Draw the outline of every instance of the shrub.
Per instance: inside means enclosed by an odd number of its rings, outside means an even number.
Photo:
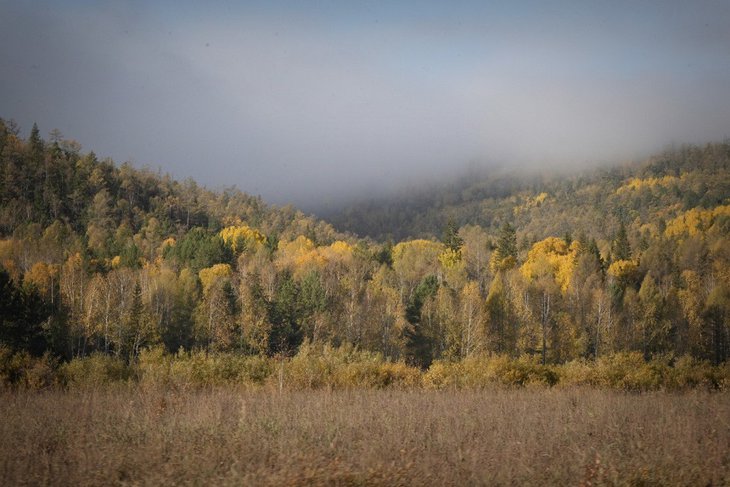
[[[337,348],[327,345],[313,344],[306,342],[300,347],[299,353],[283,364],[284,384],[289,387],[297,389],[320,388],[379,388],[390,387],[409,388],[419,385],[421,376],[419,370],[401,363],[388,362],[378,353],[360,351],[350,345],[345,345]]]
[[[557,384],[559,377],[553,367],[540,364],[538,357],[525,355],[515,360],[505,355],[481,355],[467,358],[460,362],[435,361],[424,375],[424,386],[430,388],[483,388],[496,385],[507,386],[517,386],[538,385],[551,386]]]
[[[457,388],[462,386],[463,374],[463,367],[462,363],[437,360],[432,363],[428,370],[424,373],[422,381],[425,388],[434,389]]]
[[[48,353],[45,354],[41,357],[33,357],[28,352],[24,351],[13,353],[11,349],[0,344],[0,387],[12,388],[17,387],[21,387],[29,389],[41,389],[50,387],[58,383],[58,378],[57,369],[58,367],[58,361]]]
[[[161,354],[157,351],[150,351],[150,360],[141,365],[143,380],[180,388],[197,387],[208,387],[220,385],[239,385],[256,386],[264,384],[273,371],[273,363],[269,358],[258,356],[249,356],[227,353],[209,354],[203,351],[186,352],[182,351],[173,356]]]
[[[69,362],[64,364],[60,367],[60,376],[63,384],[72,387],[93,388],[106,385],[113,383],[125,383],[135,380],[136,376],[134,367],[126,364],[123,360],[107,355],[96,353],[86,357],[75,358]]]

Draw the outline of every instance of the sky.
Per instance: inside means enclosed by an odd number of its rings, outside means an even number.
[[[730,135],[730,1],[601,1],[467,2],[331,1],[249,2],[0,0],[0,117],[17,121],[26,136],[35,121],[45,136],[54,128],[99,156],[160,170],[180,179],[191,178],[212,188],[235,187],[277,204],[291,203],[307,208],[391,189],[425,178],[449,177],[472,164],[545,167],[638,159],[673,144],[723,141]]]

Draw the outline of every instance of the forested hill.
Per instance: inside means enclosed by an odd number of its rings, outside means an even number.
[[[618,228],[619,221],[634,222],[640,225],[665,222],[685,211],[696,207],[708,209],[723,204],[730,195],[730,143],[718,143],[700,147],[688,145],[666,151],[641,162],[571,171],[567,169],[519,171],[504,168],[474,169],[453,181],[417,186],[391,196],[353,202],[343,206],[322,210],[320,215],[339,229],[374,238],[378,240],[439,237],[449,220],[457,225],[476,224],[494,234],[503,221],[512,222],[526,241],[535,241],[550,236],[582,231],[598,238],[610,238]]]
[[[101,353],[134,363],[145,348],[275,356],[307,353],[306,343],[349,347],[427,368],[434,360],[458,361],[480,356],[520,357],[546,364],[616,356],[629,352],[648,358],[726,361],[730,352],[730,146],[685,147],[633,165],[565,177],[488,179],[411,200],[418,203],[353,210],[350,215],[370,215],[375,229],[401,225],[403,234],[426,234],[438,237],[381,242],[338,234],[333,227],[290,208],[276,208],[234,189],[216,192],[151,172],[99,159],[55,133],[45,142],[35,126],[25,141],[11,123],[0,121],[0,365],[14,354],[50,355],[64,360]]]
[[[315,242],[330,243],[340,236],[330,225],[306,215],[290,206],[281,208],[268,205],[257,196],[251,196],[234,188],[212,191],[199,186],[193,180],[177,181],[168,176],[145,169],[137,169],[128,164],[117,165],[110,159],[98,159],[94,152],[82,152],[77,142],[63,139],[57,131],[52,132],[51,141],[43,141],[35,124],[27,141],[20,138],[14,123],[0,120],[0,166],[2,173],[0,184],[0,236],[38,232],[55,223],[57,231],[68,232],[84,240],[78,245],[87,246],[93,258],[103,259],[130,252],[149,259],[153,257],[151,250],[168,237],[179,237],[195,227],[213,231],[245,221],[271,238],[287,238],[305,234]]]

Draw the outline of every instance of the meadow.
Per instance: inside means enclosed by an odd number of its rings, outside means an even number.
[[[728,485],[730,481],[730,394],[694,389],[681,392],[630,392],[583,387],[549,388],[541,387],[427,390],[419,389],[334,389],[298,390],[268,386],[256,389],[228,386],[181,389],[140,384],[34,391],[23,389],[0,392],[0,485],[616,485]]]

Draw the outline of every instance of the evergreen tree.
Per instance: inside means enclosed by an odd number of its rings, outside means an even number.
[[[406,357],[409,363],[425,368],[429,367],[433,359],[433,346],[432,339],[428,335],[422,324],[421,313],[424,304],[427,299],[435,295],[439,286],[436,276],[427,276],[419,284],[414,291],[412,296],[406,308],[406,318],[411,326],[405,333],[406,343]]]
[[[0,267],[0,344],[4,344],[15,350],[23,350],[39,356],[46,350],[47,340],[44,324],[48,322],[52,314],[52,307],[44,302],[41,296],[33,286],[26,287],[16,286],[8,273]]]
[[[442,238],[442,242],[446,247],[454,252],[460,252],[462,245],[463,247],[464,240],[460,237],[458,232],[458,228],[453,220],[450,218],[444,230]]]
[[[508,222],[506,222],[501,226],[497,246],[497,251],[501,259],[505,259],[511,256],[516,262],[517,256],[517,241],[515,228]]]
[[[627,231],[625,225],[622,221],[613,243],[612,252],[614,261],[623,260],[630,260],[631,256],[631,248],[628,240]]]
[[[285,273],[278,286],[274,300],[270,307],[269,320],[272,326],[269,338],[269,353],[291,355],[295,353],[302,341],[300,320],[301,316],[301,306],[300,289],[289,273]]]

